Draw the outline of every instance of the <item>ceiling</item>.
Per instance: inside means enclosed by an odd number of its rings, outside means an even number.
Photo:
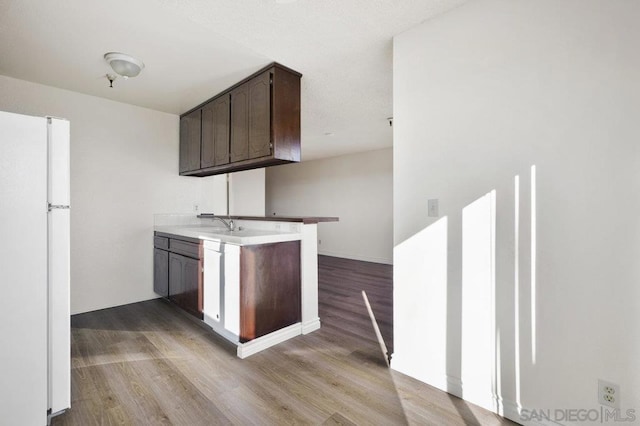
[[[103,1],[79,0],[51,1],[0,0],[0,74],[175,114],[182,113],[275,60],[302,73],[302,140],[303,160],[334,156],[392,146],[392,133],[387,120],[392,114],[392,37],[423,21],[456,7],[467,0],[208,0],[115,0]],[[126,53],[144,60],[146,67],[138,77],[127,80],[118,78],[111,89],[105,76],[111,69],[102,56],[111,50]]]

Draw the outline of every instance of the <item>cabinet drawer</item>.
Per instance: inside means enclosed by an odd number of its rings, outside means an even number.
[[[154,247],[157,248],[167,250],[169,249],[169,239],[165,237],[154,236]]]
[[[197,259],[201,259],[200,252],[200,245],[179,240],[173,239],[169,239],[169,247],[170,251],[176,253],[181,254],[185,256]]]

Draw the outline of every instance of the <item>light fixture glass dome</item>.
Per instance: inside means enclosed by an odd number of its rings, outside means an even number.
[[[116,52],[109,52],[104,55],[105,60],[107,61],[116,73],[126,78],[131,77],[136,77],[144,67],[144,63],[141,61],[129,55]]]

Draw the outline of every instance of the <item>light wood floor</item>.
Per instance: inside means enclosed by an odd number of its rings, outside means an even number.
[[[514,424],[495,415],[387,368],[376,338],[360,292],[366,290],[386,343],[392,349],[392,270],[390,266],[319,256],[319,289],[321,329],[308,335],[298,337],[243,360],[238,359],[232,346],[216,336],[206,327],[163,300],[155,300],[73,316],[72,321],[72,409],[53,419],[52,425],[140,425],[297,424],[330,425],[372,424],[377,425],[412,424],[429,425]]]

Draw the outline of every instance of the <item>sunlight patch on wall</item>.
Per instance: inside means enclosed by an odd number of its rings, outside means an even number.
[[[536,192],[537,188],[536,183],[536,167],[534,164],[531,168],[531,186],[530,190],[531,194],[531,214],[530,218],[531,222],[531,251],[530,255],[531,261],[531,280],[530,285],[531,319],[531,351],[532,365],[536,364],[537,349],[536,340],[537,342],[536,331],[536,279],[537,257],[537,201]]]
[[[520,367],[520,291],[520,278],[519,280],[520,266],[519,246],[520,244],[520,178],[517,174],[514,179],[514,300],[514,331],[515,335],[514,339],[515,343],[515,400],[519,407],[520,403],[520,384],[521,380]]]
[[[502,386],[502,370],[501,347],[501,339],[500,330],[496,328],[495,333],[495,342],[494,351],[495,355],[494,374],[493,382],[492,384],[494,392],[493,393],[493,397],[495,400],[496,407],[496,412],[502,416],[504,412],[504,407],[502,403],[502,397],[503,393]]]
[[[394,356],[392,362],[392,368],[442,389],[446,389],[446,379],[443,374],[446,368],[446,357],[447,327],[445,327],[447,318],[447,265],[448,243],[448,220],[445,216],[398,245],[394,248]]]
[[[491,368],[495,362],[495,278],[494,269],[495,247],[495,215],[494,202],[496,192],[492,191],[465,207],[462,212],[462,335],[461,378],[463,385],[463,397],[487,408],[492,408],[495,372]]]

